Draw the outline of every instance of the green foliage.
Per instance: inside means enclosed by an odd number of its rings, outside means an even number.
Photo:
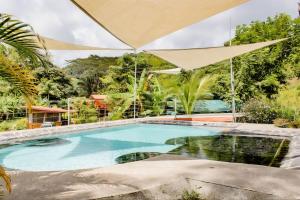
[[[277,126],[287,128],[285,127],[295,128],[299,128],[300,114],[300,80],[294,79],[295,80],[291,80],[289,86],[286,88],[282,89],[276,97],[275,102],[277,109],[278,117],[280,117],[273,122]]]
[[[23,119],[9,120],[1,122],[0,123],[0,131],[7,131],[18,130],[22,130],[27,128],[27,119],[25,118],[21,118]]]
[[[17,112],[23,110],[22,107],[24,104],[24,103],[23,99],[10,95],[6,96],[0,96],[0,118],[2,118],[9,119],[14,117]]]
[[[116,62],[117,58],[107,57],[100,57],[96,55],[92,55],[87,58],[83,58],[71,60],[65,70],[66,70],[67,74],[77,79],[76,83],[77,83],[79,95],[89,97],[91,94],[96,92],[105,88],[106,86],[100,78],[106,77],[107,72],[109,68],[109,66],[115,65],[117,61]]]
[[[235,38],[233,40],[234,45],[246,44],[289,37],[289,39],[276,45],[273,45],[236,58],[233,61],[236,82],[235,85],[237,102],[243,103],[256,96],[264,96],[271,98],[278,93],[283,85],[286,84],[288,79],[299,76],[300,60],[300,56],[299,52],[300,48],[300,33],[299,28],[300,22],[299,18],[294,20],[285,14],[281,14],[273,18],[269,18],[264,22],[257,21],[253,22],[249,25],[242,25],[237,27]],[[220,98],[228,101],[230,98],[230,79],[229,70],[221,72],[214,72],[216,78],[216,82],[211,88],[211,92],[214,94],[215,98]],[[228,61],[217,64],[216,66],[224,64],[222,68],[229,69]]]
[[[199,81],[199,76],[196,74],[195,74],[186,82],[185,82],[179,90],[177,94],[177,98],[178,98],[186,114],[192,114],[193,111],[195,106],[196,101],[199,100],[201,93],[202,95],[204,91],[205,92],[204,88],[205,84],[207,81],[208,77],[205,77],[200,80]]]
[[[26,64],[30,63],[37,64],[37,65],[41,64],[45,65],[48,61],[45,53],[46,53],[45,49],[38,45],[37,41],[42,42],[36,33],[34,33],[33,28],[29,25],[22,22],[16,19],[9,15],[0,13],[0,46],[7,45],[12,48],[16,50],[18,54],[22,59],[23,63],[25,62]]]
[[[50,66],[52,67],[43,68],[41,67],[34,70],[34,75],[39,83],[39,93],[42,98],[46,98],[49,100],[55,100],[64,99],[73,96],[78,95],[78,94],[75,87],[76,84],[72,81],[72,79],[64,70],[54,66]]]
[[[294,23],[291,17],[285,14],[281,14],[274,17],[275,18],[270,17],[269,16],[265,22],[257,21],[253,21],[251,24],[247,25],[240,25],[236,27],[236,35],[234,39],[233,38],[232,43],[236,45],[252,43],[260,42],[269,40],[273,40],[283,38],[289,37],[292,31],[294,31],[293,23]]]
[[[13,85],[15,90],[24,96],[27,100],[31,101],[33,96],[34,98],[37,94],[37,89],[35,85],[35,80],[30,71],[20,66],[7,58],[1,54],[0,55],[0,77],[4,80],[8,82]]]
[[[35,84],[35,80],[30,71],[29,72],[29,67],[24,66],[36,67],[36,65],[41,65],[46,66],[48,63],[47,53],[45,49],[39,46],[38,41],[42,42],[37,35],[29,25],[15,19],[9,15],[0,13],[0,77],[8,82],[14,86],[14,90],[23,95],[28,102],[32,102],[36,96],[38,92]]]
[[[117,60],[117,64],[115,66],[111,66],[108,73],[105,77],[101,78],[101,81],[106,85],[106,89],[100,90],[104,93],[112,94],[115,93],[125,93],[129,91],[128,84],[131,85],[132,83],[132,78],[134,77],[135,65],[135,59],[137,59],[137,79],[140,79],[142,73],[145,69],[149,70],[151,66],[150,65],[141,54],[136,55],[130,54],[125,54],[125,55],[121,57]]]
[[[173,96],[171,92],[170,94],[168,89],[162,88],[162,87],[157,78],[158,77],[154,77],[149,80],[149,86],[147,91],[144,91],[143,97],[144,96],[145,111],[143,115],[160,116],[165,110],[166,105],[167,103],[167,99],[172,96]]]
[[[298,117],[300,120],[300,80],[293,80],[291,84],[290,82],[290,86],[285,89],[282,89],[276,97],[276,99],[275,101],[280,111],[279,113],[281,118],[283,118],[291,120],[296,120]]]
[[[134,115],[133,114],[134,99],[134,77],[130,75],[128,75],[128,83],[125,84],[127,91],[122,93],[115,93],[110,95],[110,102],[109,100],[110,107],[114,108],[110,116],[111,119],[119,119],[123,117],[130,116]],[[147,69],[144,69],[137,83],[136,94],[136,107],[137,115],[144,112],[144,105],[143,96],[149,85],[149,78],[150,78],[146,70]]]
[[[73,116],[72,121],[76,124],[88,123],[97,122],[98,120],[97,115],[97,111],[95,107],[94,106],[93,102],[91,102],[88,100],[84,98],[76,98],[78,99],[73,99],[72,105],[72,109],[77,112],[72,114],[74,115]]]
[[[246,122],[257,123],[272,123],[275,118],[276,120],[277,116],[277,112],[273,105],[269,103],[265,100],[259,99],[251,99],[247,102],[246,102],[242,108],[242,112],[244,115],[244,120],[245,118]]]
[[[205,198],[201,197],[201,195],[197,192],[193,190],[190,191],[186,190],[185,190],[182,195],[182,200],[205,200]]]

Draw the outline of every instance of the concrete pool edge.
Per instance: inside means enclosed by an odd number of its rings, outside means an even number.
[[[212,122],[204,122],[186,121],[166,120],[162,120],[164,121],[152,119],[154,120],[149,120],[142,123],[160,124],[164,124],[183,125],[199,127],[211,127],[219,129],[225,133],[250,136],[253,137],[264,137],[285,138],[290,140],[289,150],[287,154],[284,158],[281,164],[280,168],[291,169],[300,169],[300,129],[286,128],[279,128],[271,124],[261,124],[239,123],[234,123]]]
[[[236,123],[212,122],[183,121],[174,120],[170,117],[149,117],[147,118],[132,119],[122,120],[101,122],[86,124],[57,127],[14,131],[4,132],[0,133],[0,144],[8,143],[13,142],[20,142],[33,139],[49,136],[77,133],[78,131],[82,131],[100,128],[113,127],[140,123],[159,124],[174,125],[178,125],[200,127],[213,128],[223,132],[232,134],[252,136],[286,138],[290,140],[290,144],[288,153],[285,157],[282,163],[281,167],[289,169],[300,169],[300,129],[279,128],[269,124],[258,124]]]

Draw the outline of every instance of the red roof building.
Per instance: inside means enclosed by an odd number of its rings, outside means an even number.
[[[53,108],[41,106],[33,106],[32,105],[31,110],[28,115],[28,128],[32,128],[30,129],[36,128],[40,128],[45,123],[51,123],[56,126],[61,126],[62,124],[61,115],[68,112],[67,110],[59,108]]]
[[[90,99],[94,100],[94,106],[98,109],[102,110],[106,110],[107,108],[108,107],[106,102],[105,102],[107,98],[107,95],[98,95],[94,94],[90,96]]]

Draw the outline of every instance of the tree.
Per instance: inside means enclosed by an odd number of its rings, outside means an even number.
[[[264,22],[257,21],[253,22],[249,25],[241,25],[237,27],[235,38],[231,41],[236,45],[258,42],[283,38],[287,37],[288,40],[244,55],[233,59],[236,84],[235,82],[235,90],[237,101],[242,104],[254,97],[265,96],[272,99],[280,90],[284,85],[288,83],[288,79],[299,76],[300,62],[300,57],[299,53],[300,47],[300,32],[299,30],[300,20],[298,19],[293,20],[289,15],[281,14],[273,18],[269,18]],[[230,99],[230,77],[229,70],[222,73],[215,72],[216,76],[215,84],[210,88],[216,99],[219,98],[229,101]],[[225,69],[229,69],[228,61],[226,61],[221,63]]]
[[[62,93],[61,92],[59,89],[59,85],[51,80],[43,79],[39,85],[39,93],[42,98],[45,97],[46,97],[49,103],[50,100],[50,96],[51,98],[52,99],[60,99]]]
[[[65,69],[68,75],[74,77],[78,80],[77,83],[80,92],[79,95],[88,97],[93,93],[97,92],[100,90],[104,89],[106,85],[105,85],[101,79],[101,77],[105,77],[109,68],[109,66],[117,64],[116,63],[117,58],[111,57],[100,57],[96,55],[92,55],[87,58],[82,58],[78,59],[70,60],[68,65]]]
[[[39,93],[43,99],[47,97],[50,100],[55,100],[64,99],[68,98],[72,96],[77,96],[79,92],[76,91],[76,86],[72,80],[72,79],[64,70],[59,68],[55,66],[51,66],[46,68],[40,67],[34,70],[34,75],[37,80],[38,83],[39,81]],[[51,90],[54,91],[49,93],[45,91],[48,89],[46,88],[48,83],[49,87],[50,86],[49,84],[53,85]]]

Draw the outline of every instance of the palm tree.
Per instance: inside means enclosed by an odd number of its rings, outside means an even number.
[[[207,81],[208,77],[205,77],[203,78],[199,81],[197,74],[193,74],[191,78],[184,83],[177,93],[177,97],[179,100],[186,114],[192,114],[193,110],[194,110],[195,104],[196,102],[205,91],[204,87]]]
[[[13,85],[15,89],[23,95],[27,101],[31,103],[33,99],[32,99],[37,93],[37,89],[35,85],[34,76],[21,64],[24,63],[41,64],[45,66],[47,62],[46,54],[43,54],[46,52],[44,48],[38,45],[39,38],[34,32],[32,28],[28,25],[18,20],[14,19],[10,16],[6,14],[0,14],[0,49],[2,52],[0,50],[0,77],[8,82]],[[7,190],[10,192],[11,190],[11,185],[10,178],[2,167],[0,167],[0,177],[5,181]],[[10,59],[9,52],[11,49],[15,50],[22,62],[17,62]]]
[[[16,90],[20,92],[28,101],[32,101],[32,97],[37,94],[37,88],[36,88],[33,75],[23,65],[23,63],[28,63],[45,66],[48,63],[45,48],[38,44],[38,42],[43,43],[39,38],[37,34],[35,34],[31,26],[13,18],[9,15],[5,14],[0,14],[0,49],[4,49],[0,54],[0,77],[9,82],[14,86]],[[22,61],[23,62],[17,62],[10,59],[9,54],[11,49],[15,50]]]

